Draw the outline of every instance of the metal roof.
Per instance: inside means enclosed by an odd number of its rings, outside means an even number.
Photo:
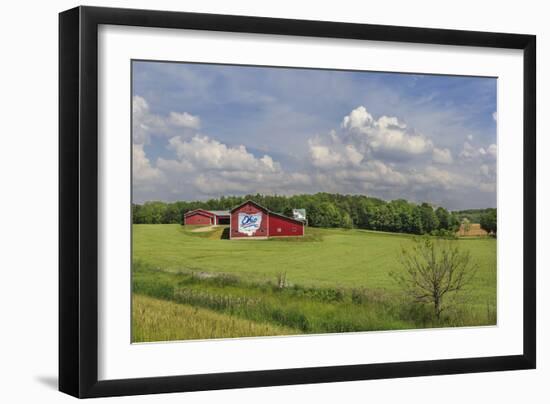
[[[228,216],[230,215],[230,211],[224,210],[209,210],[207,211],[217,216]]]

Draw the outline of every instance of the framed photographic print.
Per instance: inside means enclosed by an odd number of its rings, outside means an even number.
[[[60,13],[60,390],[77,397],[93,397],[478,372],[535,368],[535,313],[535,36],[524,35],[173,12],[80,7]]]

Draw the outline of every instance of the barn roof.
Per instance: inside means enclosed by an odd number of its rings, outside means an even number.
[[[188,212],[183,215],[186,216],[196,213],[205,213],[209,215],[220,216],[228,216],[230,215],[230,211],[215,210],[207,210],[199,208]]]
[[[213,214],[208,211],[203,209],[198,208],[200,209],[195,209],[187,212],[183,215],[186,216],[191,215],[196,213],[200,213],[210,215],[212,215]]]
[[[269,210],[256,202],[252,200],[247,200],[242,203],[238,205],[231,209],[231,213],[232,212],[247,204],[252,204],[266,212],[270,212]]]
[[[234,207],[231,211],[232,212],[249,203],[252,204],[270,214],[276,216],[292,221],[297,223],[304,224],[304,221],[292,218],[279,213],[273,212],[254,201],[252,200],[248,200]]]
[[[230,211],[226,210],[210,210],[207,212],[209,212],[217,216],[228,216],[230,215]]]

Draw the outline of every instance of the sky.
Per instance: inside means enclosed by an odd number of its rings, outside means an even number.
[[[497,78],[490,78],[374,72],[140,61],[132,61],[133,202],[195,200],[259,193],[285,195],[322,192],[366,195],[389,200],[402,198],[415,202],[426,202],[452,210],[496,207],[497,108],[496,104]]]

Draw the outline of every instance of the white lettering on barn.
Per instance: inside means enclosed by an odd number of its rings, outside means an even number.
[[[255,234],[258,229],[259,231],[262,220],[262,212],[254,214],[240,213],[238,215],[238,232],[246,234],[249,236],[251,236]]]

